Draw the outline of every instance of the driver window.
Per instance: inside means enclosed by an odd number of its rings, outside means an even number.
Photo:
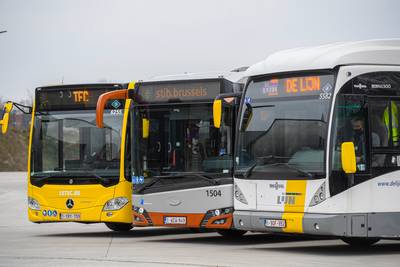
[[[357,172],[365,172],[368,166],[366,143],[367,145],[366,124],[366,111],[363,97],[356,95],[340,95],[336,106],[334,126],[336,130],[333,137],[334,142],[333,163],[333,171],[342,171],[340,150],[342,142],[353,142],[355,149],[357,168]]]
[[[341,146],[343,142],[353,142],[355,149],[357,169],[354,182],[357,184],[363,181],[369,177],[368,173],[369,167],[368,152],[367,148],[368,140],[368,135],[366,129],[368,129],[367,105],[365,104],[364,97],[357,95],[343,95],[338,95],[338,96],[335,106],[335,110],[334,114],[332,144],[333,148],[332,157],[332,168],[330,182],[331,195],[335,195],[347,189],[348,187],[348,177],[342,169],[341,162]]]

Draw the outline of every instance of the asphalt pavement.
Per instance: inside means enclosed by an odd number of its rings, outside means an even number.
[[[382,241],[369,249],[359,249],[350,247],[339,240],[331,239],[312,239],[305,237],[283,236],[255,233],[249,233],[239,239],[227,239],[213,232],[203,233],[194,233],[186,229],[168,228],[138,228],[126,233],[117,233],[109,231],[103,224],[56,223],[52,224],[34,224],[28,221],[27,217],[26,174],[21,172],[17,173],[8,173],[2,172],[0,176],[0,266],[145,266],[271,266],[275,267],[294,266],[319,266],[323,267],[334,266],[377,266],[381,267],[392,266],[400,267],[400,241]]]

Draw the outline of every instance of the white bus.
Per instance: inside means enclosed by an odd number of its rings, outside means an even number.
[[[232,230],[233,214],[233,157],[234,139],[239,102],[227,99],[220,105],[225,114],[218,128],[213,126],[213,115],[211,109],[215,96],[240,96],[244,84],[242,80],[244,67],[227,72],[195,73],[158,77],[136,83],[134,91],[122,95],[133,100],[127,126],[131,145],[125,147],[124,156],[120,159],[131,164],[129,170],[133,186],[132,205],[133,227],[154,226],[167,226],[189,228],[195,231],[207,228],[216,230],[223,236],[235,237],[243,235],[245,231]],[[104,98],[100,96],[98,107],[103,107]],[[97,113],[100,120],[103,115],[102,108]],[[107,94],[109,98],[115,93],[119,94],[118,90]]]
[[[234,227],[243,230],[336,236],[353,245],[370,245],[381,239],[395,239],[400,237],[400,151],[399,143],[400,77],[400,40],[371,40],[296,49],[276,53],[247,69],[248,80],[242,98],[236,139],[234,183]]]

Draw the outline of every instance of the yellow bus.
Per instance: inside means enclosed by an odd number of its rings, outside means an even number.
[[[131,85],[125,84],[81,84],[41,87],[36,89],[34,105],[30,110],[31,116],[31,122],[28,157],[28,217],[30,221],[37,223],[61,222],[104,223],[111,229],[118,231],[131,229],[132,216],[131,205],[132,186],[130,181],[125,176],[124,152],[126,129],[126,122],[130,104],[130,100],[111,100],[106,103],[104,119],[105,127],[101,129],[96,127],[96,106],[98,97],[104,93],[124,89]],[[5,105],[3,118],[1,122],[2,132],[6,133],[10,113],[14,104],[10,102]]]

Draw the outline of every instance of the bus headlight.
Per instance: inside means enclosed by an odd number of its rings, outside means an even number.
[[[108,200],[104,206],[103,210],[106,211],[118,210],[124,207],[129,201],[127,198],[123,197],[119,197],[111,199],[109,201]]]
[[[310,207],[313,206],[314,206],[322,202],[326,199],[325,186],[325,181],[318,189],[312,198],[309,205]]]
[[[33,210],[39,210],[41,209],[40,206],[39,202],[35,199],[30,197],[28,197],[28,207]]]
[[[244,195],[240,189],[237,185],[238,184],[234,184],[234,195],[235,199],[247,205],[248,204],[247,200]]]

